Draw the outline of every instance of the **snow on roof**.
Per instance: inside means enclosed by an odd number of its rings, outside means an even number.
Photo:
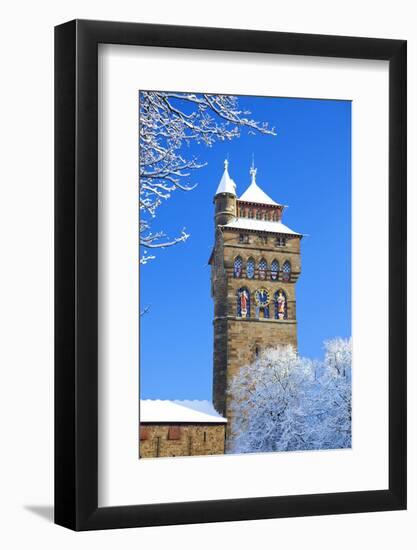
[[[241,201],[256,203],[269,204],[267,205],[281,206],[274,201],[259,187],[255,181],[253,181],[239,199]]]
[[[228,162],[227,158],[224,162],[224,172],[217,189],[216,194],[217,195],[221,193],[229,193],[236,196],[236,185],[234,181],[230,177],[228,171]]]
[[[212,403],[206,400],[140,400],[140,421],[156,423],[159,422],[167,422],[178,423],[182,422],[197,423],[226,423],[227,419],[221,416],[215,409]]]
[[[248,202],[259,203],[277,206],[281,206],[270,198],[258,185],[256,182],[256,178],[257,170],[253,163],[250,170],[251,182],[249,186],[239,199],[239,200]]]
[[[275,233],[287,234],[292,235],[301,236],[303,235],[292,230],[288,227],[280,222],[275,222],[245,218],[236,218],[230,222],[222,227],[237,229],[242,229]]]

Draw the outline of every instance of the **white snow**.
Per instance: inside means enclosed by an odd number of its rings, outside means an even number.
[[[294,231],[285,225],[280,222],[274,222],[262,220],[258,220],[249,218],[235,218],[235,219],[222,227],[260,231],[283,234],[302,236],[301,234]]]
[[[238,200],[255,203],[260,203],[270,205],[279,206],[279,204],[272,200],[257,184],[254,178],[253,178],[252,182],[246,190]]]
[[[216,194],[217,195],[221,193],[229,193],[236,196],[236,185],[234,181],[230,177],[228,171],[228,162],[226,159],[224,162],[225,169],[224,167],[224,172],[217,189]]]
[[[146,399],[140,401],[140,422],[170,422],[174,423],[178,422],[201,423],[207,424],[212,423],[227,423],[227,419],[221,416],[215,409],[212,403],[207,400],[154,400]]]

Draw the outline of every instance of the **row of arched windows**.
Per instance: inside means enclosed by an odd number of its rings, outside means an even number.
[[[272,302],[268,303],[264,306],[255,306],[255,310],[254,314],[256,319],[262,317],[266,319],[270,318],[272,313],[274,319],[279,320],[288,320],[288,312],[287,295],[283,289],[279,289],[274,293]],[[237,291],[236,300],[237,298],[236,311],[237,317],[244,318],[251,318],[251,294],[247,287],[242,287]]]
[[[255,276],[256,270],[258,271],[258,278],[262,280],[269,278],[272,280],[278,280],[280,271],[279,263],[275,258],[271,263],[270,269],[269,270],[267,261],[263,258],[259,261],[257,267],[254,258],[249,258],[246,264],[246,277],[252,280]],[[235,278],[240,278],[244,276],[244,263],[241,256],[237,256],[234,261],[234,269],[233,273]],[[291,265],[288,259],[282,264],[281,275],[281,279],[284,281],[289,281],[291,277]]]
[[[239,208],[239,217],[245,218],[246,217],[250,219],[254,219],[277,222],[280,221],[280,215],[276,210],[272,212],[273,211],[251,208]]]

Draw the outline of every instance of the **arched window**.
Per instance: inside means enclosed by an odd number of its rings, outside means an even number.
[[[268,210],[265,214],[265,219],[266,221],[270,221],[270,213]]]
[[[271,264],[271,280],[278,280],[279,268],[279,264],[277,260],[275,259],[274,259]]]
[[[291,265],[289,261],[288,260],[284,262],[282,270],[282,280],[287,282],[290,281],[291,275]]]
[[[234,261],[234,271],[233,273],[235,278],[240,278],[242,275],[242,258],[239,256],[237,256]]]
[[[262,212],[260,210],[256,210],[256,219],[260,220],[261,218],[262,220]]]
[[[265,280],[266,278],[267,268],[268,266],[266,260],[263,258],[262,258],[259,263],[258,269],[259,275],[259,279]]]
[[[275,212],[274,211],[273,217],[273,221],[275,222],[279,221],[278,214]]]
[[[246,270],[246,272],[247,278],[252,279],[254,278],[255,270],[255,262],[253,258],[250,258],[247,263]]]
[[[280,288],[274,295],[274,299],[275,319],[280,320],[286,320],[288,317],[287,313],[288,311],[287,297],[285,292]]]
[[[237,292],[237,316],[243,318],[250,318],[250,291],[245,287],[241,287]]]
[[[253,219],[254,215],[253,210],[251,209],[249,209],[248,214],[248,218]]]

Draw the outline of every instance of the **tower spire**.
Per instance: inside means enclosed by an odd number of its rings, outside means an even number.
[[[254,159],[254,155],[252,152],[252,162],[250,170],[251,180],[251,184],[256,184],[256,179],[257,169],[255,168]]]
[[[224,159],[224,172],[221,179],[216,192],[216,196],[222,193],[228,193],[236,197],[236,186],[234,182],[230,176],[228,171],[229,163],[228,157]]]

